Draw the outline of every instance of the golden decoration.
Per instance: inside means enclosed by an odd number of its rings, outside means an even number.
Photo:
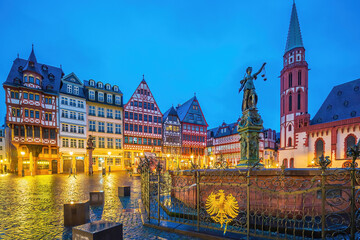
[[[224,230],[224,235],[226,232],[228,222],[229,223],[237,216],[239,212],[239,208],[238,203],[236,199],[232,194],[227,194],[229,195],[225,196],[224,190],[220,190],[215,194],[213,191],[208,197],[206,203],[206,210],[207,212],[215,222],[220,223],[222,228],[225,223]]]

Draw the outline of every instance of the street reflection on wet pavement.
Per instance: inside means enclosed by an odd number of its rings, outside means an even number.
[[[103,220],[113,221],[123,223],[124,239],[193,239],[193,238],[166,232],[155,229],[142,226],[140,215],[137,210],[138,206],[138,200],[141,196],[140,181],[140,177],[130,177],[124,172],[114,172],[105,176],[97,173],[90,177],[83,174],[72,176],[62,174],[54,175],[44,175],[21,177],[12,174],[0,175],[0,239],[71,239],[71,227],[64,227],[63,222],[63,204],[71,202],[84,201],[89,199],[89,192],[103,190],[105,195],[105,202],[104,206],[96,207],[90,207],[90,221]],[[118,198],[118,186],[131,185],[131,197]]]

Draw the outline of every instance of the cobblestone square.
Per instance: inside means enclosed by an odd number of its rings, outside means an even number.
[[[194,239],[181,235],[173,234],[142,226],[140,215],[137,210],[140,196],[140,177],[134,177],[130,178],[125,172],[115,172],[105,176],[97,174],[91,177],[82,174],[74,176],[64,175],[44,175],[21,177],[9,174],[5,175],[0,175],[0,239],[71,239],[71,228],[63,226],[63,204],[72,201],[79,201],[88,200],[90,191],[104,190],[105,195],[105,203],[103,207],[90,207],[90,217],[91,221],[99,220],[101,219],[123,223],[124,235],[124,239]],[[117,194],[117,187],[128,183],[131,187],[131,197],[119,198]]]

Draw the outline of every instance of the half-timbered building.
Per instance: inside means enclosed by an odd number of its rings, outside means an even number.
[[[181,122],[182,140],[182,154],[181,167],[184,168],[190,167],[190,160],[191,162],[200,166],[205,166],[205,154],[207,131],[207,127],[208,125],[206,121],[196,96],[195,96],[176,108],[179,118]]]
[[[86,105],[86,101],[84,93],[84,87],[82,81],[73,72],[62,78],[60,89],[59,98],[60,140],[59,143],[60,146],[59,150],[61,157],[60,168],[62,172],[69,172],[71,168],[73,172],[78,172],[76,173],[84,172],[85,168],[86,144],[87,131],[86,127],[87,122]]]
[[[9,74],[3,85],[5,91],[6,105],[6,123],[9,127],[11,132],[11,143],[16,149],[16,156],[17,164],[13,165],[17,170],[19,175],[23,174],[28,175],[57,173],[59,168],[58,141],[58,126],[57,122],[58,106],[58,93],[63,72],[60,68],[38,63],[33,48],[30,55],[27,60],[19,58],[15,58]]]
[[[88,126],[87,136],[91,135],[94,137],[94,141],[93,145],[95,148],[92,154],[93,159],[92,160],[93,171],[97,171],[104,168],[107,170],[111,167],[111,170],[124,170],[124,161],[122,160],[123,154],[123,119],[122,115],[123,109],[123,95],[118,86],[112,86],[108,83],[105,84],[100,81],[96,82],[92,78],[88,81],[84,81],[86,102]],[[89,160],[88,160],[85,167],[88,168]]]
[[[163,120],[163,147],[162,152],[166,155],[167,159],[167,165],[166,163],[168,169],[176,169],[179,167],[179,163],[181,154],[181,123],[179,118],[177,112],[173,106],[164,113]]]
[[[138,164],[139,158],[145,152],[152,152],[161,153],[162,143],[162,114],[149,87],[144,77],[127,103],[124,107],[124,137],[125,159],[128,166],[134,164],[135,166]]]

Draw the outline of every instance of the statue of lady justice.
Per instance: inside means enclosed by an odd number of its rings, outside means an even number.
[[[244,93],[242,105],[242,111],[251,110],[256,109],[257,101],[258,101],[258,97],[255,90],[255,86],[253,80],[257,80],[257,75],[263,70],[266,64],[267,63],[263,63],[263,64],[259,71],[258,71],[252,75],[251,76],[252,68],[253,67],[249,67],[246,69],[246,73],[244,77],[240,82],[241,84],[239,91],[240,93],[244,88]],[[264,78],[264,81],[266,81],[266,78]],[[262,75],[263,77],[266,75]]]

